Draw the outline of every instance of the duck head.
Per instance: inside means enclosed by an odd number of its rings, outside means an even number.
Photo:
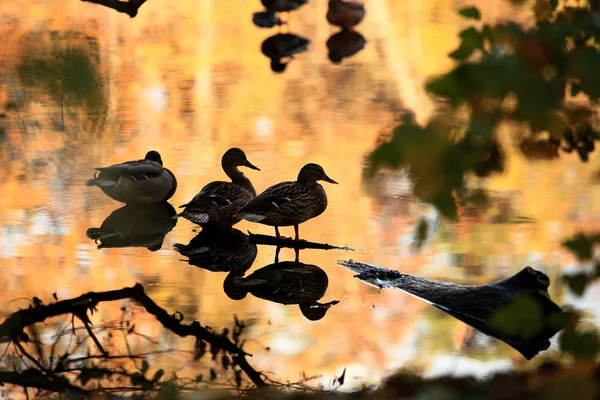
[[[163,162],[161,156],[159,152],[154,150],[152,150],[148,152],[145,157],[145,160],[148,160],[157,162],[161,165],[163,165]]]
[[[340,301],[335,300],[330,302],[322,304],[317,302],[310,304],[302,304],[299,306],[302,313],[306,318],[312,321],[316,321],[322,319],[330,308],[334,305],[338,304]]]
[[[231,148],[225,152],[222,158],[222,167],[226,170],[232,167],[236,168],[242,166],[247,167],[251,169],[260,171],[260,169],[248,161],[248,160],[245,154],[241,149],[237,148]]]
[[[231,272],[226,277],[223,284],[223,288],[225,293],[230,299],[235,300],[240,300],[244,299],[247,295],[248,291],[238,285],[238,282],[242,279],[243,273]]]
[[[312,163],[307,164],[300,170],[297,181],[303,183],[314,183],[320,180],[335,184],[339,183],[327,176],[324,170],[320,165]]]

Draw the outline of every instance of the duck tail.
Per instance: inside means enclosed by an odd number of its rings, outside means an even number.
[[[96,179],[94,178],[92,179],[90,179],[86,181],[86,186],[96,186]]]
[[[173,246],[174,250],[175,250],[180,253],[183,251],[186,246],[186,245],[181,244],[179,243],[175,243]]]
[[[190,212],[184,211],[174,216],[173,219],[178,219],[176,218],[182,217],[194,223],[199,224],[203,224],[208,222],[210,218],[208,214],[204,213],[192,213]]]

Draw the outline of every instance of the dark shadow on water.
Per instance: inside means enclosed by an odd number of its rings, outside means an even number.
[[[90,227],[86,232],[87,237],[94,240],[98,245],[98,249],[105,248],[140,247],[144,247],[151,251],[156,251],[161,248],[165,237],[175,226],[178,220],[172,218],[176,213],[174,207],[167,202],[149,205],[126,205],[112,212],[103,222],[99,228]]]
[[[330,36],[326,43],[328,50],[328,56],[332,63],[336,64],[340,64],[344,58],[351,57],[363,49],[367,43],[364,37],[359,32],[350,30],[342,30]]]
[[[527,359],[533,358],[540,352],[549,348],[551,338],[564,327],[564,312],[550,297],[548,290],[550,279],[544,274],[529,267],[525,268],[510,278],[485,285],[472,286],[436,281],[350,260],[351,261],[338,261],[338,264],[356,273],[355,277],[367,283],[380,288],[398,288],[425,300],[443,311],[482,332],[503,341],[517,350]]]

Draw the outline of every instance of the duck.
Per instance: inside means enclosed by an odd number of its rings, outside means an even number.
[[[86,236],[96,242],[98,249],[107,248],[144,247],[151,251],[157,251],[162,247],[165,236],[175,227],[177,221],[172,218],[176,213],[175,208],[168,202],[146,205],[128,204],[112,212],[102,223],[100,227],[92,227],[86,230]]]
[[[117,201],[127,204],[154,204],[166,201],[173,196],[177,188],[177,181],[173,173],[163,166],[161,155],[158,151],[150,150],[143,160],[129,161],[107,167],[97,168],[94,177],[86,182],[86,186],[97,186],[107,195]]]
[[[233,218],[234,214],[256,196],[256,192],[251,182],[237,167],[243,166],[260,171],[260,169],[248,161],[245,153],[240,148],[231,148],[222,155],[221,165],[226,175],[230,178],[232,182],[220,181],[215,181],[208,184],[189,202],[180,206],[185,209],[174,218],[182,217],[198,225],[215,224],[226,226],[232,226],[241,220]]]
[[[188,258],[187,262],[191,265],[213,272],[233,272],[243,275],[252,265],[257,255],[257,245],[251,242],[249,236],[237,229],[227,229],[217,226],[209,226],[205,227],[186,245],[176,243],[174,247],[181,255]]]
[[[281,304],[288,305],[297,304],[305,318],[314,321],[322,319],[330,308],[340,301],[334,300],[324,304],[317,301],[325,295],[328,285],[328,277],[324,270],[317,266],[296,261],[284,261],[272,264],[257,270],[245,278],[234,273],[230,273],[225,280],[223,287],[226,295],[234,300],[242,300],[249,293],[259,298]]]
[[[274,226],[277,239],[290,239],[280,235],[278,227],[283,226],[294,226],[295,232],[295,240],[299,240],[299,224],[323,214],[327,207],[327,198],[324,188],[316,182],[320,180],[334,184],[339,183],[327,176],[322,166],[310,162],[301,168],[296,181],[290,181],[279,183],[267,189],[239,210],[234,217],[271,226]]]
[[[326,16],[327,21],[331,24],[342,28],[343,29],[350,29],[359,24],[365,16],[365,9],[364,4],[355,1],[335,0],[329,0],[329,7]]]

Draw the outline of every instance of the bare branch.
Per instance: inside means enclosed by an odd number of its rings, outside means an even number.
[[[88,310],[96,307],[98,303],[120,300],[130,298],[137,302],[151,314],[166,328],[181,337],[193,336],[210,344],[213,348],[227,352],[231,355],[233,362],[240,367],[257,387],[263,387],[267,385],[263,379],[261,374],[252,367],[245,358],[249,355],[225,336],[216,334],[204,327],[197,321],[187,324],[183,324],[154,302],[145,292],[141,283],[134,286],[122,289],[103,292],[91,292],[72,299],[62,300],[55,303],[20,310],[10,315],[0,326],[0,342],[12,340],[16,342],[26,336],[23,331],[29,325],[42,322],[48,318],[54,317],[64,314],[84,315]]]

